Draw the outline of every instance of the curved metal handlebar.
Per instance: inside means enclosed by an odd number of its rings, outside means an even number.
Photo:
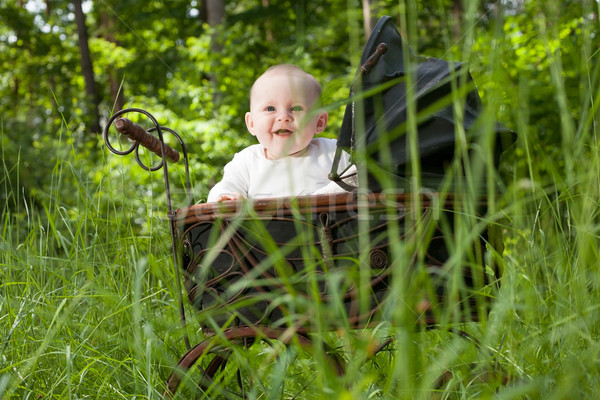
[[[150,134],[138,125],[126,118],[117,118],[114,122],[115,127],[119,133],[125,135],[131,139],[139,143],[146,148],[161,157],[162,157],[161,141],[156,137]],[[166,160],[177,163],[180,159],[180,153],[166,144],[164,144],[165,154]]]
[[[187,152],[185,144],[180,136],[173,130],[159,125],[155,118],[148,112],[142,109],[134,108],[129,108],[116,112],[108,121],[103,132],[103,137],[106,145],[112,153],[123,156],[131,153],[135,151],[135,157],[139,166],[148,171],[157,171],[163,168],[164,172],[165,186],[167,197],[168,212],[172,212],[169,180],[166,160],[177,163],[182,158],[185,165],[185,174],[186,192],[188,200],[188,205],[193,203],[191,195],[191,187],[189,175],[189,166]],[[109,130],[113,122],[117,131],[121,134],[126,136],[133,141],[130,147],[123,151],[117,149],[110,143],[109,136]],[[120,116],[129,112],[142,114],[149,118],[154,126],[147,130],[129,120]],[[139,155],[139,144],[158,155],[161,159],[157,165],[150,167],[144,164]],[[163,132],[167,132],[175,137],[181,146],[182,155],[176,150],[166,144],[163,137]],[[151,134],[151,132],[157,132],[158,138]]]

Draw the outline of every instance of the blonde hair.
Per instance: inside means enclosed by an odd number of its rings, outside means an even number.
[[[271,73],[281,71],[291,74],[296,73],[304,76],[306,80],[307,85],[306,86],[313,91],[315,96],[315,100],[320,97],[322,92],[320,84],[314,76],[308,73],[296,65],[292,64],[278,64],[270,67],[261,74],[254,82],[250,90],[250,101],[251,103],[252,96],[256,83],[262,78]]]

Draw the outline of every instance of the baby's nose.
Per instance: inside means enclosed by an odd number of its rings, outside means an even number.
[[[291,112],[287,110],[281,110],[280,112],[279,110],[277,117],[278,121],[290,121],[294,118],[293,117]]]

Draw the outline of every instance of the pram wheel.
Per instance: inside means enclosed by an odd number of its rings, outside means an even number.
[[[240,327],[206,339],[191,349],[180,361],[167,382],[168,386],[164,394],[164,399],[247,399],[270,398],[311,398],[314,382],[318,373],[343,374],[345,364],[340,355],[322,344],[323,353],[316,351],[316,343],[303,334],[290,335],[290,330],[249,327]],[[327,364],[328,368],[323,368],[322,364]]]

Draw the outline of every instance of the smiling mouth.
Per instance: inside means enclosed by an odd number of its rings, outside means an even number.
[[[274,132],[277,135],[285,136],[290,135],[294,132],[291,131],[286,129],[281,129]]]

